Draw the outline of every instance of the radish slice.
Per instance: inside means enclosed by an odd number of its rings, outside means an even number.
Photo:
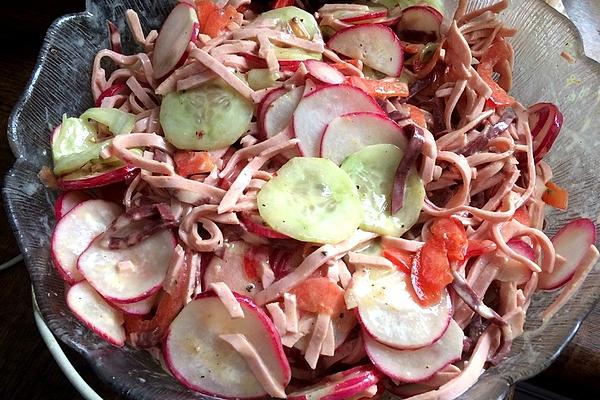
[[[152,59],[153,75],[154,79],[159,79],[163,77],[173,70],[180,61],[186,52],[189,43],[194,39],[197,34],[199,23],[195,9],[189,4],[182,2],[176,5],[164,22],[155,43],[154,52]]]
[[[506,263],[499,266],[498,272],[495,279],[502,282],[513,282],[517,284],[522,284],[527,282],[531,277],[532,271],[525,265],[521,263]],[[533,248],[527,243],[520,239],[512,239],[507,242],[509,247],[519,254],[535,262],[535,253]]]
[[[303,62],[307,69],[308,73],[313,77],[324,83],[329,84],[340,84],[344,82],[345,78],[343,74],[333,67],[326,63],[321,61],[313,60],[307,60]]]
[[[563,116],[556,105],[551,103],[538,103],[528,108],[529,118],[529,123],[533,140],[534,159],[537,163],[548,153],[559,134],[563,123]]]
[[[249,271],[251,266],[246,267],[246,263],[245,256],[250,247],[245,241],[233,241],[228,243],[224,244],[224,252],[222,258],[213,256],[204,273],[204,287],[210,287],[210,283],[224,282],[232,291],[245,294],[252,297],[258,292],[262,290],[262,284],[257,271]],[[248,276],[250,272],[252,276]]]
[[[573,276],[577,267],[581,262],[587,253],[589,246],[595,244],[596,240],[596,228],[594,224],[591,220],[585,218],[581,218],[572,221],[559,230],[551,240],[558,255],[564,258],[564,262],[557,261],[554,269],[552,273],[542,272],[539,276],[538,288],[544,290],[551,290],[559,288],[569,281]]]
[[[373,20],[386,17],[388,12],[387,9],[382,8],[378,9],[373,9],[363,14],[351,16],[347,16],[339,18],[342,22],[351,23],[365,23],[370,22]]]
[[[346,28],[333,35],[327,44],[329,48],[345,56],[363,61],[368,66],[389,76],[398,77],[402,72],[404,60],[404,54],[400,41],[392,29],[386,26],[379,24],[364,24]]]
[[[302,97],[304,87],[296,87],[276,99],[267,106],[264,113],[262,124],[264,134],[267,139],[272,137],[284,130],[291,122],[293,114],[297,107]]]
[[[424,5],[416,5],[404,9],[397,26],[397,31],[401,39],[413,43],[422,43],[437,42],[441,36],[440,31],[441,25],[443,21],[443,15],[433,7]]]
[[[397,350],[381,344],[367,334],[363,336],[366,351],[373,364],[383,373],[393,379],[404,382],[416,382],[426,380],[451,363],[461,358],[463,346],[464,333],[460,327],[455,321],[451,320],[449,327],[441,338],[431,345],[415,350]]]
[[[105,231],[110,224],[123,212],[122,207],[114,203],[102,200],[88,200],[75,207],[60,219],[54,230],[51,241],[51,252],[52,260],[65,281],[71,284],[81,281],[83,277],[77,269],[77,261],[79,257],[94,239],[98,235]]]
[[[322,139],[320,153],[322,158],[328,158],[338,165],[340,165],[346,157],[370,145],[381,144],[392,144],[401,149],[405,149],[407,142],[402,130],[396,123],[385,116],[378,113],[362,112],[357,112],[338,117],[331,121],[327,127]]]
[[[255,234],[262,237],[272,239],[289,239],[289,236],[280,233],[276,231],[265,225],[260,216],[247,213],[239,213],[238,216],[240,220],[241,224],[247,231]]]
[[[351,283],[346,293],[346,304],[354,302],[358,305],[358,313],[359,321],[367,333],[383,344],[398,349],[415,349],[430,345],[438,340],[446,331],[451,319],[452,306],[448,292],[444,291],[441,301],[434,305],[425,308],[419,304],[411,292],[410,282],[404,273],[392,270],[372,269],[365,269],[359,270],[353,274]]]
[[[294,134],[300,141],[298,145],[302,155],[306,157],[318,157],[320,153],[320,146],[325,129],[334,118],[347,114],[362,111],[385,115],[374,99],[359,89],[345,85],[334,85],[320,88],[302,98],[293,116],[293,122]]]
[[[101,337],[110,343],[116,346],[123,346],[126,338],[125,330],[122,325],[124,321],[122,313],[109,305],[93,288],[88,282],[79,282],[69,289],[67,295],[67,304],[73,313],[89,328]]]
[[[100,237],[93,241],[78,259],[78,269],[88,281],[103,297],[112,302],[127,303],[134,303],[148,298],[159,290],[165,277],[174,249],[176,241],[171,231],[161,231],[136,245],[125,249],[112,250],[101,246],[102,238]]]
[[[121,303],[113,302],[112,305],[122,311],[128,315],[136,315],[140,316],[147,315],[151,311],[157,300],[158,295],[154,295],[138,302],[132,303]]]
[[[208,292],[199,295],[184,308],[171,324],[163,348],[163,354],[168,368],[181,383],[192,389],[206,394],[229,398],[250,398],[266,396],[266,392],[244,360],[227,342],[218,337],[223,334],[235,333],[242,334],[258,351],[267,369],[272,375],[275,381],[285,387],[290,380],[291,371],[278,334],[273,324],[266,314],[249,298],[235,294],[236,299],[242,307],[245,318],[232,319],[223,304],[214,293]]]
[[[57,220],[61,218],[75,207],[85,201],[90,200],[90,196],[85,193],[78,191],[68,191],[60,194],[56,201],[55,206],[55,216]]]
[[[353,398],[362,393],[380,381],[380,374],[372,365],[365,365],[352,368],[352,369],[334,374],[326,377],[319,383],[306,389],[292,393],[288,396],[288,400],[341,400]]]
[[[280,97],[288,92],[285,88],[279,87],[271,90],[267,93],[263,99],[259,104],[256,111],[258,128],[261,135],[264,140],[267,136],[264,132],[264,128],[263,124],[264,120],[264,116],[266,112],[274,101]]]
[[[120,166],[94,173],[88,173],[81,170],[62,176],[57,182],[58,187],[63,190],[79,190],[100,187],[115,183],[124,181],[132,177],[137,169],[129,165]]]

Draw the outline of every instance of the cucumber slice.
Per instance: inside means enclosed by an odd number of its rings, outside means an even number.
[[[268,69],[253,69],[248,71],[247,76],[248,85],[254,90],[259,90],[275,86],[276,82],[280,77],[280,74],[277,72],[272,72]]]
[[[116,135],[131,133],[134,127],[136,119],[135,115],[117,109],[109,108],[90,108],[83,113],[80,118],[85,121],[90,119],[107,126],[110,132]]]
[[[277,231],[300,241],[319,243],[338,243],[352,236],[362,221],[363,212],[357,190],[348,175],[328,159],[297,157],[290,160],[280,169],[275,177],[265,184],[257,196],[257,200],[259,212],[264,221]]]
[[[253,106],[230,86],[219,80],[212,80],[195,89],[178,92],[172,92],[163,98],[160,113],[160,121],[167,140],[177,148],[187,150],[213,150],[226,147],[236,142],[249,127],[253,113]]]
[[[357,187],[360,197],[364,214],[364,219],[361,225],[361,229],[384,235],[399,237],[411,228],[417,220],[424,202],[425,190],[422,182],[415,169],[411,169],[407,181],[404,206],[394,215],[390,214],[391,193],[396,170],[405,152],[392,144],[378,144],[366,147],[346,158],[341,167],[350,177]]]
[[[413,6],[418,5],[428,5],[435,8],[443,14],[444,14],[444,5],[442,0],[395,0],[398,6],[403,9]]]
[[[263,13],[254,20],[253,24],[260,25],[266,21],[274,21],[278,29],[285,32],[293,34],[289,25],[290,21],[295,18],[303,25],[311,40],[317,39],[321,39],[321,33],[318,24],[313,15],[295,6],[290,6],[271,10]]]
[[[310,52],[302,49],[294,48],[285,48],[274,46],[273,47],[276,58],[281,61],[301,61],[311,59],[318,60],[322,60],[322,54]]]

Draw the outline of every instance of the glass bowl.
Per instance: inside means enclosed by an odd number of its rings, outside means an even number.
[[[78,115],[92,105],[89,77],[94,54],[108,45],[106,19],[116,22],[123,33],[124,52],[135,51],[126,29],[123,16],[127,8],[138,10],[145,30],[158,28],[175,1],[109,0],[88,0],[86,12],[64,16],[53,23],[47,34],[32,78],[11,116],[8,128],[8,137],[17,161],[6,177],[4,195],[7,213],[26,261],[42,316],[51,330],[62,342],[76,350],[89,362],[100,378],[128,399],[211,399],[186,389],[165,372],[147,352],[130,347],[114,348],[84,327],[70,312],[65,303],[63,282],[50,263],[49,245],[54,219],[53,204],[58,192],[44,188],[36,175],[43,165],[51,165],[49,131],[61,121],[62,114]],[[565,116],[563,131],[548,159],[554,169],[556,182],[569,190],[571,197],[569,211],[550,213],[546,232],[551,235],[566,222],[581,215],[596,220],[600,212],[600,181],[595,172],[600,162],[600,142],[595,131],[600,125],[600,65],[585,57],[579,33],[570,21],[540,0],[514,0],[503,16],[507,23],[521,30],[513,42],[516,53],[513,93],[525,106],[543,100],[557,103]],[[479,380],[461,399],[499,399],[505,397],[511,384],[539,373],[553,361],[575,333],[580,323],[600,295],[600,271],[597,265],[576,296],[545,326],[541,326],[540,313],[557,294],[553,293],[537,293],[528,314],[525,333],[514,343],[511,355],[499,365],[486,371]],[[565,49],[578,60],[570,65],[559,55]],[[496,0],[471,1],[471,7],[488,5]],[[448,10],[453,10],[456,1],[447,1]]]

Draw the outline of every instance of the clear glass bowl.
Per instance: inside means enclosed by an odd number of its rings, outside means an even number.
[[[8,127],[8,137],[17,161],[5,180],[4,194],[7,211],[29,270],[41,312],[50,329],[61,341],[78,351],[90,364],[101,378],[128,399],[207,399],[211,397],[194,393],[180,385],[145,352],[130,347],[114,348],[87,329],[71,314],[64,301],[64,285],[50,262],[49,242],[54,222],[53,204],[58,192],[45,188],[36,176],[42,165],[51,165],[49,131],[60,122],[62,114],[77,115],[92,105],[89,77],[93,58],[97,51],[108,46],[106,20],[116,21],[123,32],[127,32],[123,16],[127,7],[139,11],[144,28],[158,28],[174,1],[110,0],[87,0],[87,12],[65,16],[57,20],[49,29],[30,83],[13,112]],[[600,123],[600,65],[584,56],[580,35],[571,22],[540,0],[513,0],[510,9],[503,14],[506,21],[521,30],[513,42],[516,52],[514,95],[526,106],[542,100],[558,103],[565,116],[565,127],[549,158],[557,182],[571,193],[569,212],[554,212],[548,218],[547,232],[551,234],[572,218],[585,216],[596,220],[600,212],[600,181],[595,173],[600,161],[600,142],[596,133]],[[540,312],[557,294],[538,293],[529,312],[524,335],[515,342],[510,356],[498,366],[487,370],[478,382],[461,399],[502,399],[511,384],[540,372],[552,362],[574,334],[580,323],[600,295],[600,271],[596,266],[579,292],[546,326],[540,328]],[[573,65],[568,63],[559,55],[565,49],[578,59]],[[124,34],[125,51],[133,51],[130,35]],[[496,0],[472,1],[471,7],[486,5]],[[451,11],[455,2],[447,1]]]

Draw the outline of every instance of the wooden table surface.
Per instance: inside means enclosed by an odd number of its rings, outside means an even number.
[[[0,272],[0,399],[21,399],[68,400],[81,398],[64,376],[53,359],[39,335],[33,319],[29,276],[22,262],[12,268]],[[9,114],[28,81],[46,30],[52,21],[59,16],[83,10],[84,0],[58,0],[54,1],[12,1],[3,3],[3,22],[0,26],[1,37],[3,41],[0,69],[2,76],[0,80],[0,176],[4,176],[14,161],[6,139],[6,127]],[[598,398],[589,394],[600,392],[600,304],[583,323],[578,334],[551,368],[527,383],[573,399]],[[567,12],[585,34],[587,53],[600,61],[600,20],[592,16],[600,16],[600,2],[596,0],[565,0]],[[4,214],[0,212],[0,263],[20,253]],[[119,398],[99,381],[81,359],[67,349],[68,354],[84,378],[105,399]],[[543,398],[527,396],[530,386],[525,386],[517,394],[516,399]]]

